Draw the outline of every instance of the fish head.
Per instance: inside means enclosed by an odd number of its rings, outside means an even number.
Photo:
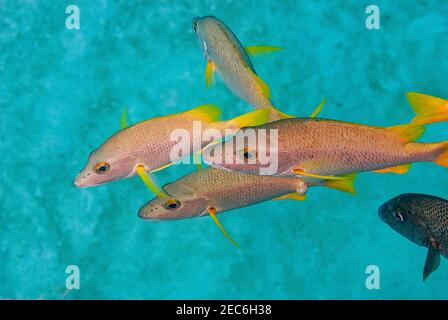
[[[212,16],[206,16],[202,17],[195,17],[192,21],[192,26],[196,36],[196,38],[200,47],[201,48],[205,58],[209,61],[209,48],[213,47],[214,40],[214,36],[219,27],[219,21],[216,17]]]
[[[216,168],[245,173],[249,174],[264,175],[275,175],[279,173],[277,137],[274,138],[263,129],[257,130],[253,127],[239,129],[234,136],[224,142],[212,144],[205,148],[202,154],[204,162]]]
[[[381,219],[393,229],[400,234],[415,243],[424,246],[428,236],[428,231],[422,217],[422,210],[418,204],[418,195],[412,194],[403,194],[392,199],[382,204],[378,210],[378,213]]]
[[[104,145],[91,153],[87,163],[80,173],[75,178],[74,183],[76,187],[81,188],[89,187],[124,178],[134,175],[136,170],[137,163],[136,159],[129,155],[124,155],[116,150],[108,150],[111,149]]]
[[[191,218],[201,216],[207,212],[207,206],[208,202],[207,199],[190,194],[188,195],[181,195],[174,197],[166,198],[168,197],[157,196],[139,209],[138,216],[146,220],[151,220],[155,221],[160,220],[173,220]]]

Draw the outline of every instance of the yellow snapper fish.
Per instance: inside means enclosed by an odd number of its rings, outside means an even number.
[[[182,129],[189,133],[191,138],[180,143],[189,144],[184,150],[189,150],[193,153],[198,151],[212,141],[208,141],[202,137],[192,137],[194,123],[200,123],[202,130],[216,129],[226,134],[228,129],[235,130],[243,126],[249,126],[264,123],[268,120],[269,110],[256,110],[227,121],[219,121],[221,110],[213,105],[203,105],[182,113],[157,117],[127,127],[126,112],[123,112],[121,119],[121,127],[126,127],[106,140],[101,146],[90,154],[87,164],[75,179],[74,184],[80,188],[93,186],[139,174],[147,186],[158,195],[157,186],[153,185],[146,173],[160,170],[176,162],[170,156],[170,150],[180,142],[171,140],[171,134],[174,129]]]
[[[304,200],[309,186],[324,186],[355,194],[354,183],[354,175],[347,175],[338,180],[331,180],[314,183],[305,182],[301,179],[294,177],[257,176],[228,171],[209,167],[189,174],[172,183],[165,185],[163,188],[169,198],[158,196],[143,206],[139,211],[139,216],[144,219],[153,220],[169,220],[190,218],[203,216],[209,214],[224,234],[234,245],[239,246],[227,233],[217,219],[216,214],[231,210],[248,206],[272,199],[285,199]]]
[[[360,172],[373,171],[381,173],[390,172],[401,174],[408,171],[412,162],[432,162],[448,168],[448,142],[424,143],[415,142],[424,132],[424,124],[432,123],[434,119],[442,118],[439,112],[430,106],[416,110],[418,122],[390,127],[371,126],[334,120],[303,118],[283,119],[252,128],[243,128],[230,139],[222,143],[211,145],[203,153],[203,160],[214,167],[247,173],[269,175],[297,175],[314,179],[338,179],[338,175]],[[254,130],[255,135],[259,141],[266,141],[256,146],[238,143],[242,137],[249,135],[249,130]],[[277,166],[268,166],[261,157],[270,153],[275,153],[277,157]],[[275,129],[279,136],[272,144],[270,136],[265,133]]]
[[[207,63],[205,71],[206,85],[208,88],[214,81],[214,72],[217,72],[226,84],[236,95],[250,104],[256,109],[262,109],[266,108],[271,110],[271,120],[275,120],[289,116],[276,109],[270,99],[270,90],[268,85],[258,76],[248,54],[255,55],[277,51],[284,48],[269,46],[252,46],[244,48],[242,44],[231,30],[221,21],[212,15],[199,18],[199,17],[193,19],[193,27],[199,44],[203,51]]]

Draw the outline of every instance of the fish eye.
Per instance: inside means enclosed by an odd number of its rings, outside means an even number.
[[[100,162],[96,164],[94,168],[95,172],[99,174],[103,174],[109,170],[110,169],[110,165],[108,163],[104,162]]]
[[[401,222],[405,221],[404,220],[404,217],[402,213],[402,211],[399,207],[394,211],[394,215],[395,219]]]
[[[181,205],[181,204],[178,200],[174,199],[170,199],[166,201],[163,206],[164,206],[165,209],[170,210],[174,210],[180,207]]]
[[[247,148],[240,150],[240,157],[250,160],[255,158],[256,154],[255,152],[251,151]]]

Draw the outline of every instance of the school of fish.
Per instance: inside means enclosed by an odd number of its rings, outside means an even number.
[[[316,118],[325,103],[325,98],[310,117],[294,117],[277,109],[271,100],[271,89],[257,73],[250,57],[283,50],[283,47],[266,45],[245,46],[224,22],[213,16],[193,18],[192,25],[196,39],[206,60],[205,84],[208,89],[215,81],[215,72],[234,94],[256,109],[226,121],[220,119],[221,111],[218,106],[207,104],[177,114],[165,115],[128,125],[125,111],[121,119],[121,130],[107,139],[89,155],[87,163],[74,180],[75,187],[86,188],[138,175],[146,185],[156,196],[140,208],[138,215],[145,220],[171,220],[206,216],[210,216],[222,232],[236,247],[240,246],[227,232],[218,219],[217,214],[271,200],[304,200],[309,187],[320,186],[355,193],[354,181],[357,174],[363,172],[391,173],[405,174],[414,162],[429,162],[448,167],[448,141],[418,142],[428,124],[448,121],[448,100],[415,92],[407,92],[407,99],[416,115],[410,123],[387,127],[379,127],[328,119]],[[429,248],[423,276],[424,281],[440,265],[440,255],[448,257],[448,201],[430,195],[404,194],[385,202],[378,210],[380,218],[396,231],[414,243]],[[153,174],[191,155],[197,160],[202,155],[203,161],[212,167],[202,169],[200,162],[198,170],[162,187],[155,182]],[[180,144],[171,137],[174,129],[184,130],[193,137],[189,140],[181,142],[181,148],[188,153],[173,157],[173,149]],[[222,135],[220,139],[213,137],[205,139],[194,134],[194,127],[197,123],[203,131],[213,129]],[[253,144],[243,139],[252,134],[256,140],[265,142]],[[272,162],[266,162],[267,155],[277,155],[268,159]]]

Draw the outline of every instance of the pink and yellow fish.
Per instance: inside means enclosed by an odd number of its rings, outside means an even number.
[[[190,218],[210,215],[224,234],[233,244],[238,245],[227,233],[217,219],[216,215],[223,212],[248,206],[272,199],[285,199],[304,200],[308,187],[313,186],[324,186],[355,194],[354,184],[354,175],[345,176],[338,180],[330,180],[313,183],[294,177],[255,176],[211,168],[207,168],[187,175],[178,180],[163,187],[164,191],[169,197],[158,196],[143,206],[139,211],[139,216],[144,219],[153,220],[169,220]]]
[[[265,123],[268,119],[269,110],[256,110],[228,121],[219,121],[221,112],[218,107],[211,105],[204,105],[185,112],[146,120],[125,128],[112,136],[89,155],[89,159],[83,170],[79,173],[74,182],[76,186],[81,188],[93,186],[139,174],[149,186],[148,176],[145,181],[144,173],[158,171],[181,159],[172,159],[170,151],[180,142],[171,140],[171,132],[176,129],[182,129],[193,136],[193,122],[200,123],[203,130],[216,129],[225,134],[224,129],[236,130],[241,127]],[[194,153],[199,151],[212,141],[202,139],[200,143],[193,143],[199,137],[193,137],[187,141],[181,142],[187,144],[184,149]],[[121,120],[122,126],[126,126],[126,120],[124,116]]]
[[[437,121],[446,121],[448,113],[446,109],[440,107],[440,103],[424,103],[425,99],[419,96],[420,102],[416,105],[415,93],[410,93],[408,97],[418,115],[412,123],[385,128],[386,127],[370,126],[347,122],[323,119],[297,118],[276,121],[252,128],[243,128],[231,139],[223,143],[210,146],[208,150],[204,151],[204,161],[215,167],[245,173],[275,175],[298,175],[302,177],[321,179],[329,179],[337,175],[369,171],[404,173],[408,171],[412,162],[432,162],[448,168],[448,142],[422,143],[416,141],[424,132],[424,125]],[[268,137],[264,145],[253,148],[245,145],[239,150],[237,148],[239,135],[247,134],[247,130],[254,130],[259,139],[264,135],[265,130],[277,130],[279,139],[272,144]],[[259,161],[261,156],[270,152],[274,152],[278,155],[277,166],[273,166],[274,171],[260,169],[269,165]],[[432,97],[427,97],[430,102]]]

